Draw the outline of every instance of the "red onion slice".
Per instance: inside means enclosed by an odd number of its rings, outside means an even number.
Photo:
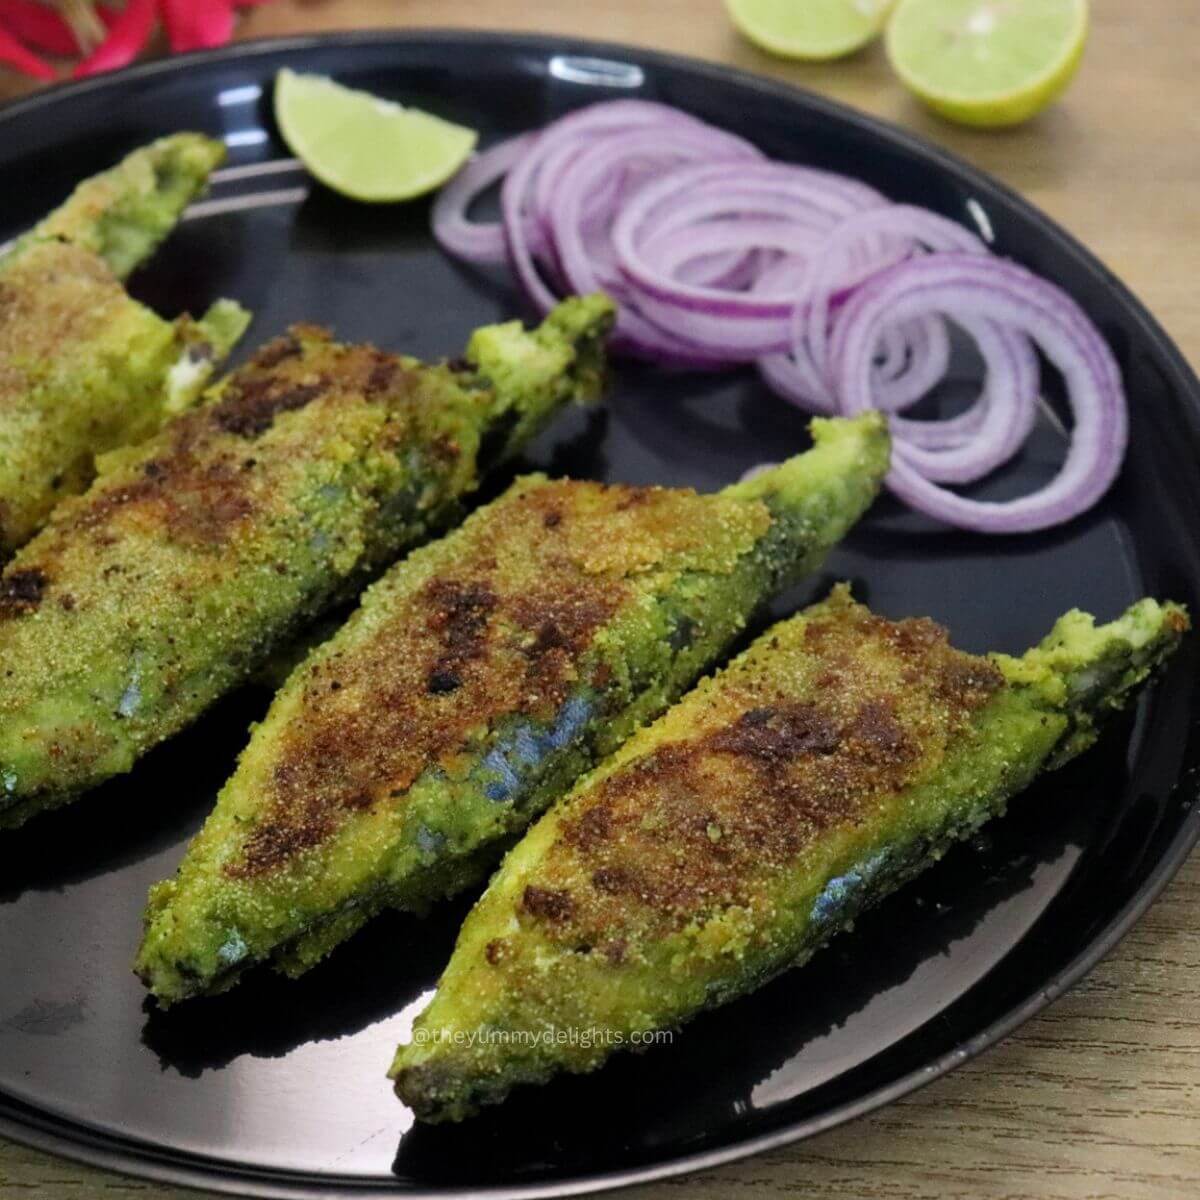
[[[847,256],[856,244],[881,237],[909,245],[916,242],[934,251],[953,251],[986,254],[986,247],[978,237],[963,227],[935,214],[908,206],[894,205],[849,216],[831,232],[820,253],[809,261],[799,293],[807,303],[793,310],[793,353],[797,359],[806,357],[814,371],[829,384],[831,380],[827,351],[831,303],[844,287]]]
[[[599,261],[585,244],[582,218],[586,199],[616,173],[648,164],[661,171],[695,160],[710,160],[714,155],[728,159],[758,157],[758,152],[746,142],[715,130],[678,126],[665,138],[661,129],[631,131],[595,142],[575,159],[570,179],[566,181],[551,205],[549,227],[567,283],[580,294],[599,289],[629,291],[616,264],[619,259],[615,227],[611,229],[612,246],[615,253],[610,265]],[[635,198],[654,186],[650,183],[635,192]],[[610,231],[602,229],[601,238],[608,243]],[[635,199],[621,209],[626,212]]]
[[[885,357],[872,365],[874,407],[889,413],[902,412],[930,392],[946,374],[950,358],[950,342],[945,322],[937,315],[901,326],[890,326],[882,331],[880,345]],[[758,359],[759,372],[769,388],[793,404],[817,415],[837,415],[840,411],[829,384],[817,374],[810,361],[783,354],[774,354]],[[902,436],[916,444],[932,449],[958,447],[977,427],[980,413],[973,411],[947,421],[909,421]],[[903,369],[889,377],[901,357],[904,361]]]
[[[906,354],[906,360],[901,371],[888,377],[886,360],[879,367],[875,388],[877,406],[884,412],[895,413],[902,412],[916,403],[936,387],[945,376],[950,364],[950,340],[945,321],[937,316],[930,316],[902,327],[890,326],[881,334],[881,342],[890,332]]]
[[[938,384],[948,369],[950,358],[950,341],[944,320],[934,315],[900,327],[890,325],[880,335],[881,362],[873,363],[875,406],[886,412],[900,412],[918,401]],[[793,343],[788,354],[775,354],[758,359],[760,373],[768,386],[793,404],[824,416],[839,412],[829,381],[817,369],[801,345]],[[755,287],[768,292],[783,291],[783,280],[791,279],[790,288],[794,296],[798,279],[806,279],[804,259],[792,258],[765,268]],[[899,240],[893,238],[887,258],[879,260],[877,270],[900,260],[909,252],[895,253]],[[921,422],[920,444],[930,440],[938,446],[961,443],[961,433],[948,442],[941,438],[930,439],[923,428],[935,422]]]
[[[641,128],[659,128],[667,137],[672,128],[679,125],[702,129],[713,129],[703,122],[679,110],[653,102],[636,100],[622,100],[596,104],[571,112],[540,131],[535,164],[535,178],[530,197],[531,211],[548,228],[555,197],[575,158],[592,141]]]
[[[743,215],[788,217],[806,229],[832,228],[843,217],[871,204],[885,204],[884,199],[867,187],[847,188],[844,181],[831,182],[829,174],[806,168],[767,163],[722,162],[673,171],[639,189],[619,213],[613,227],[612,241],[621,270],[641,295],[673,309],[715,319],[788,319],[794,307],[796,292],[773,299],[763,296],[759,288],[743,294],[687,283],[655,269],[645,258],[642,248],[652,237],[673,233],[704,217]]]
[[[707,128],[700,121],[667,106],[639,100],[623,100],[594,105],[572,112],[537,133],[528,153],[515,162],[505,179],[501,193],[502,220],[509,257],[520,282],[531,302],[543,313],[550,311],[557,299],[541,275],[535,258],[554,250],[545,240],[548,213],[555,187],[577,153],[596,137],[654,125],[669,131],[680,126]]]
[[[476,263],[509,262],[533,304],[547,312],[564,292],[608,291],[620,308],[612,350],[676,368],[717,370],[755,361],[765,382],[787,400],[813,412],[837,416],[875,408],[888,414],[894,442],[891,488],[915,508],[963,528],[1004,533],[1044,528],[1081,513],[1108,489],[1120,466],[1128,433],[1121,377],[1107,345],[1079,309],[1057,289],[1011,263],[996,260],[973,231],[928,211],[890,202],[863,182],[805,166],[768,161],[752,144],[666,105],[623,99],[576,110],[538,132],[494,147],[471,161],[435,201],[434,236],[451,254]],[[1016,455],[1035,424],[1039,382],[1035,340],[1062,372],[1076,421],[1064,468],[1048,486],[1018,500],[996,505],[967,499],[938,485],[973,483]],[[943,381],[950,367],[949,318],[974,339],[987,367],[979,397],[965,412],[940,421],[902,415]],[[470,221],[471,202],[502,177],[500,223]]]
[[[1108,346],[1075,302],[1060,289],[1011,262],[973,254],[947,253],[907,261],[869,282],[849,300],[835,330],[831,350],[843,412],[854,414],[872,407],[869,355],[884,322],[913,318],[930,312],[953,313],[958,318],[983,318],[1023,332],[1037,343],[1062,375],[1075,422],[1066,459],[1056,478],[1032,494],[1007,502],[983,502],[959,496],[922,477],[903,451],[896,455],[887,481],[894,492],[915,509],[963,528],[990,533],[1024,533],[1060,524],[1087,510],[1105,494],[1118,474],[1128,438],[1128,421],[1119,369]]]
[[[728,251],[764,250],[805,257],[819,249],[825,235],[814,229],[804,227],[794,222],[766,217],[750,216],[735,220],[707,223],[697,229],[685,228],[669,233],[644,250],[644,260],[655,270],[672,277],[679,277],[689,264],[710,256],[726,259]],[[724,272],[707,272],[688,281],[700,284],[711,278],[707,286],[722,286],[724,290],[732,290],[732,285],[719,283]],[[760,271],[741,283],[743,288],[760,276]]]
[[[491,186],[498,182],[529,149],[537,135],[527,134],[503,142],[475,156],[440,192],[433,206],[432,225],[435,238],[446,251],[468,262],[495,264],[506,262],[507,250],[502,222],[483,223],[472,221],[466,216],[471,204]]]
[[[969,316],[960,311],[955,314],[956,323],[973,338],[986,364],[985,382],[979,402],[963,416],[945,421],[917,421],[894,416],[890,423],[895,440],[893,454],[931,482],[965,484],[977,481],[1011,459],[1029,437],[1036,419],[1038,391],[1038,365],[1029,340],[994,322]],[[928,436],[928,429],[940,426],[943,439],[950,428],[956,433],[970,429],[957,446],[944,440],[940,445]]]

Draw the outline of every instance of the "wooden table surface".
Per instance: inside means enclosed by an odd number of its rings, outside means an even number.
[[[931,1086],[867,1118],[804,1143],[699,1175],[621,1193],[624,1200],[660,1200],[679,1195],[741,1200],[812,1196],[883,1200],[1183,1200],[1200,1194],[1200,864],[1197,854],[1123,944],[1082,984],[1000,1046]],[[1200,11],[1195,0],[1095,0],[1092,42],[1076,85],[1060,105],[1020,130],[990,135],[952,128],[923,113],[893,81],[878,46],[846,64],[812,67],[776,62],[740,42],[728,26],[719,0],[282,0],[249,12],[238,33],[247,37],[351,27],[440,26],[521,29],[624,41],[735,64],[804,86],[917,130],[1012,185],[1084,241],[1139,294],[1195,363],[1200,361],[1200,55]],[[97,1171],[18,1146],[0,1143],[0,1197],[127,1199],[195,1195]],[[0,69],[0,101],[21,93],[22,83]]]

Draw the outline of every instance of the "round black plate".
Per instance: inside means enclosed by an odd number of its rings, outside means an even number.
[[[1086,759],[1044,780],[978,843],[962,847],[804,969],[690,1026],[673,1044],[525,1095],[459,1128],[416,1128],[382,1076],[393,1048],[435,982],[469,898],[424,920],[384,917],[298,984],[258,974],[226,997],[153,1013],[130,972],[147,884],[172,871],[267,697],[247,690],[103,792],[0,841],[0,1130],[16,1138],[140,1174],[267,1195],[340,1194],[370,1188],[422,1194],[561,1195],[692,1169],[815,1132],[894,1098],[978,1051],[1054,998],[1111,947],[1175,871],[1200,832],[1197,639],[1192,639],[1158,689]],[[428,355],[454,353],[474,326],[523,311],[510,285],[452,264],[430,241],[426,204],[370,210],[317,190],[288,163],[270,119],[270,79],[284,65],[325,73],[475,125],[488,141],[613,94],[656,97],[748,136],[774,155],[857,173],[896,198],[928,205],[985,231],[997,248],[1066,286],[1100,324],[1122,363],[1132,403],[1132,448],[1122,480],[1102,507],[1063,530],[1005,541],[940,531],[884,500],[793,607],[842,576],[883,613],[933,615],[968,649],[1020,651],[1074,604],[1109,617],[1144,592],[1197,603],[1200,572],[1200,385],[1150,317],[1105,269],[1041,215],[990,180],[915,139],[810,96],[725,70],[630,49],[530,37],[362,35],[251,45],[46,94],[0,113],[0,242],[54,204],[72,182],[156,134],[193,127],[226,137],[233,166],[133,287],[163,311],[198,310],[219,294],[235,295],[258,313],[249,342],[261,342],[298,318],[332,325],[341,336]],[[755,462],[805,445],[805,418],[768,395],[752,374],[694,378],[629,368],[619,373],[606,412],[566,420],[529,455],[537,464],[583,476],[717,488]],[[988,487],[998,493],[1046,477],[1062,442],[1047,421],[1019,463]]]

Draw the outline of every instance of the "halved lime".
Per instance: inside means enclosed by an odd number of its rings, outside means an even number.
[[[994,127],[1018,124],[1043,110],[1064,91],[1074,75],[1086,44],[1089,17],[1087,0],[900,0],[887,28],[886,45],[891,63],[904,84],[931,108],[949,119],[975,126]]]
[[[726,0],[727,9],[736,28],[749,40],[768,52],[787,58],[816,61],[837,58],[858,50],[881,32],[894,0]]]
[[[281,134],[290,148],[316,178],[340,194],[365,202],[393,202],[413,198],[443,185],[461,166],[476,145],[477,132],[428,113],[349,88],[323,76],[298,74],[285,68],[277,74],[274,96],[275,115]]]

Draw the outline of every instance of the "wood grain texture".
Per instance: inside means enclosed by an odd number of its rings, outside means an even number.
[[[1200,1195],[1200,856],[1195,857],[1120,947],[1086,981],[1000,1046],[926,1089],[869,1117],[816,1139],[700,1175],[622,1193],[623,1200],[668,1200],[676,1196],[763,1200],[792,1196],[889,1200],[1181,1200]],[[1195,279],[1200,231],[1200,10],[1195,0],[1094,0],[1094,36],[1079,79],[1065,101],[1020,131],[986,135],[950,127],[923,113],[893,81],[878,46],[839,66],[805,67],[772,61],[738,41],[716,0],[280,0],[249,12],[239,30],[244,37],[351,27],[430,26],[524,29],[637,43],[733,64],[799,84],[915,129],[997,176],[1038,204],[1098,253],[1146,302],[1193,361],[1200,359],[1200,298]],[[14,1145],[0,1145],[0,1198],[141,1200],[195,1195],[92,1170]],[[0,100],[19,95],[26,85],[0,70]]]

